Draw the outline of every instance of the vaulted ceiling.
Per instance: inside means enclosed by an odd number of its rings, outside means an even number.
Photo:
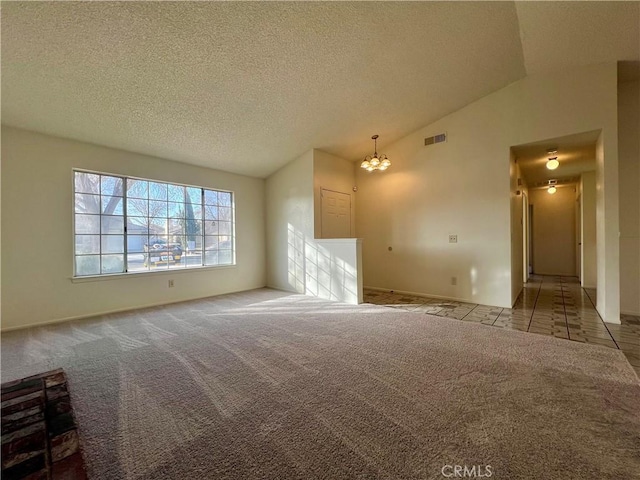
[[[2,2],[2,122],[6,125],[263,178],[312,147],[352,160],[371,152],[371,134],[380,134],[379,148],[531,73],[543,73],[593,63],[640,60],[640,2]]]

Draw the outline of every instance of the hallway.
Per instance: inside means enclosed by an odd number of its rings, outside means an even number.
[[[590,343],[622,350],[629,362],[640,378],[640,316],[621,315],[621,325],[612,324],[603,322],[595,308],[595,290],[582,289],[576,277],[546,276],[534,275],[529,280],[512,309],[438,299],[427,297],[366,289],[364,293],[364,302],[369,303],[489,325],[501,328],[507,328],[556,337],[584,343]]]

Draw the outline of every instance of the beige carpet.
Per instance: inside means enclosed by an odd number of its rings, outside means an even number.
[[[369,305],[353,307],[265,289],[2,335],[2,381],[57,367],[66,370],[91,479],[347,479],[442,479],[457,465],[492,473],[492,479],[628,479],[640,476],[640,384],[621,351]]]

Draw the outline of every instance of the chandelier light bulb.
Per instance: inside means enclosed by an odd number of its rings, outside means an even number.
[[[366,169],[368,169],[370,165],[370,164],[368,160],[364,160],[361,165],[361,168]]]

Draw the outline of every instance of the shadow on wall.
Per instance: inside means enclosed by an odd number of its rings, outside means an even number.
[[[292,289],[296,292],[327,299],[351,303],[358,303],[357,267],[311,239],[307,239],[304,234],[288,223],[288,282]]]

